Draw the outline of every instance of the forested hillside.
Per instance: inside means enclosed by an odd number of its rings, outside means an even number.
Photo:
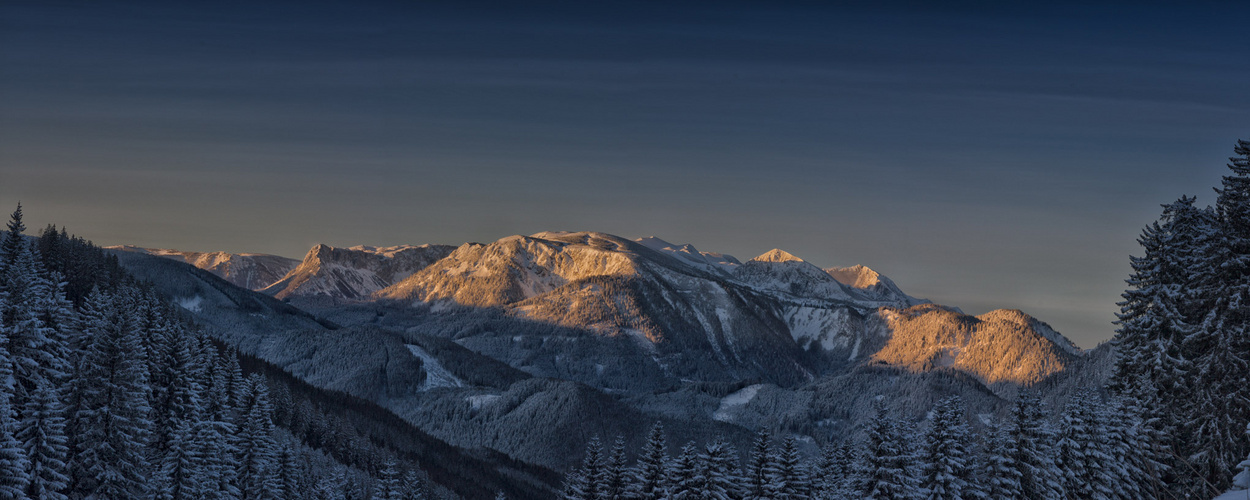
[[[28,499],[240,499],[490,497],[501,492],[516,498],[548,497],[552,473],[485,451],[472,455],[431,437],[372,403],[310,386],[269,363],[243,355],[201,332],[182,307],[169,305],[152,287],[128,275],[114,258],[85,240],[48,226],[37,238],[24,236],[21,206],[17,207],[0,244],[0,498]]]

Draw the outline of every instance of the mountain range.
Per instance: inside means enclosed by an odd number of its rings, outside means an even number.
[[[120,247],[123,265],[150,281],[226,342],[273,363],[313,385],[342,391],[376,402],[434,436],[460,447],[494,449],[517,459],[558,470],[568,467],[590,437],[622,434],[633,444],[654,421],[665,422],[676,443],[720,434],[743,445],[759,427],[804,437],[811,445],[857,436],[879,397],[900,417],[915,418],[946,395],[961,394],[979,422],[1002,413],[1015,392],[1024,387],[1044,388],[1055,402],[1073,387],[1097,383],[1106,374],[1106,348],[1085,352],[1041,321],[1017,310],[999,310],[976,316],[907,295],[889,278],[864,266],[821,268],[777,248],[747,261],[649,237],[632,240],[597,232],[545,232],[482,244],[336,248],[317,244],[300,263],[256,254],[205,254]],[[186,267],[168,267],[152,259],[176,260]],[[213,281],[191,266],[222,278]]]

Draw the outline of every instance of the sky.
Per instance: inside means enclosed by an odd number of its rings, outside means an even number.
[[[273,253],[298,258],[317,242],[341,246],[479,242],[548,230],[596,230],[633,238],[650,235],[747,259],[777,246],[822,267],[864,264],[890,277],[909,294],[977,313],[1012,307],[1037,316],[1086,349],[1108,339],[1140,228],[1157,218],[1161,205],[1186,193],[1210,204],[1236,139],[1250,137],[1250,36],[1244,28],[1250,4],[1136,2],[1089,5],[1047,2],[882,3],[478,2],[211,2],[7,2],[0,3],[0,209],[23,204],[31,228],[54,223],[103,245],[126,244],[187,250]]]

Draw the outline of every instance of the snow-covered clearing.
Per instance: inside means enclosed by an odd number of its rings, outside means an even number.
[[[756,396],[763,384],[756,384],[744,388],[725,397],[721,401],[719,407],[713,414],[713,419],[724,422],[728,422],[732,419],[730,413],[737,408],[747,404]]]
[[[421,388],[422,391],[428,390],[440,387],[462,387],[465,385],[463,381],[454,375],[439,363],[437,359],[417,345],[406,344],[406,346],[413,355],[421,359],[426,373],[426,378]]]

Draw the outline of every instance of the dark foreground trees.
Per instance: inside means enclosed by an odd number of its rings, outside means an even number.
[[[275,423],[314,420],[320,417],[288,408],[277,416],[268,381],[256,374],[245,378],[238,355],[198,331],[146,286],[129,278],[111,258],[86,241],[49,226],[38,238],[26,237],[20,206],[13,214],[0,241],[0,499],[241,499],[362,498],[380,492],[388,497],[417,498],[424,493],[418,471],[385,466],[383,453],[373,453],[347,467]],[[344,433],[323,426],[316,430],[328,440]],[[292,405],[289,393],[281,403]]]

